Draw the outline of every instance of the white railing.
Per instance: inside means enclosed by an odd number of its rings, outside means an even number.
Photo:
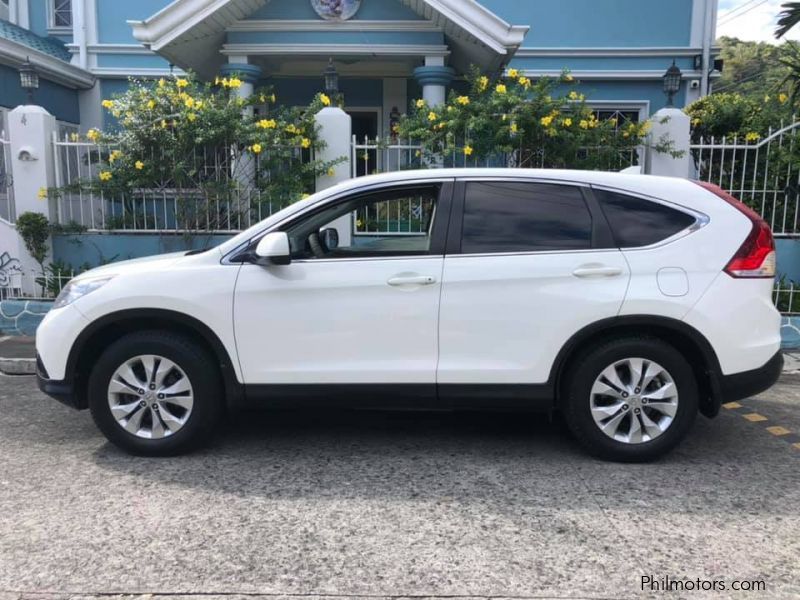
[[[0,133],[0,219],[10,223],[14,223],[16,219],[16,211],[13,187],[13,179],[10,146],[10,141],[6,138],[5,130]]]
[[[380,139],[371,140],[367,136],[360,142],[354,134],[351,143],[351,178],[367,175],[404,170],[419,167],[422,149],[421,145],[392,141],[388,143],[382,143]]]
[[[800,315],[800,290],[793,281],[789,282],[779,281],[775,283],[773,294],[773,301],[778,310],[783,314],[789,316]]]
[[[11,270],[9,271],[0,271],[0,300],[17,299],[33,300],[40,299],[54,299],[65,285],[75,276],[75,272],[48,272]]]
[[[771,128],[763,139],[744,139],[737,137],[720,139],[712,137],[690,145],[698,179],[718,185],[744,202],[759,213],[770,225],[777,237],[800,237],[800,145],[797,140],[800,121],[795,121],[788,125],[781,124],[776,130]]]
[[[257,168],[250,157],[233,156],[233,152],[213,152],[206,149],[197,150],[194,157],[198,180],[220,184],[215,194],[213,185],[206,185],[207,190],[176,188],[168,183],[158,188],[133,189],[122,195],[109,194],[100,186],[85,184],[97,181],[100,173],[108,168],[107,160],[114,147],[67,139],[53,139],[55,154],[56,187],[59,191],[56,202],[58,223],[65,226],[77,225],[92,231],[133,232],[194,232],[235,233],[247,228],[286,206],[287,199],[273,198],[262,192],[254,184]],[[306,160],[300,148],[294,149],[294,160]],[[154,156],[149,160],[160,160]]]

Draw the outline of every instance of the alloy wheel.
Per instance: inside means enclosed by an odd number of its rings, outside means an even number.
[[[108,403],[113,417],[119,426],[129,433],[141,438],[150,439],[160,439],[171,436],[183,428],[191,415],[194,402],[194,394],[192,385],[184,370],[174,362],[164,357],[155,355],[140,355],[127,360],[114,371],[108,386]]]
[[[596,379],[590,391],[590,410],[595,423],[604,434],[617,441],[629,444],[639,444],[648,442],[662,435],[672,424],[678,409],[678,392],[674,379],[666,369],[654,361],[641,358],[627,358],[615,362],[604,369]]]

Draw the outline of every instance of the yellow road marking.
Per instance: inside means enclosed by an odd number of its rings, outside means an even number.
[[[757,413],[749,413],[751,414],[744,415],[744,418],[751,422],[756,422],[767,421],[768,419],[762,415],[761,415]]]
[[[742,407],[741,403],[735,402],[730,402],[722,405],[724,408],[729,409],[737,409]]]
[[[781,426],[772,426],[766,428],[768,432],[776,436],[783,436],[787,435],[791,433],[791,431]]]

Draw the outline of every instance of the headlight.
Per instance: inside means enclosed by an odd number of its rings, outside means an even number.
[[[56,309],[67,306],[82,297],[98,289],[110,281],[114,276],[103,277],[73,280],[68,283],[61,291],[54,303],[53,308]]]

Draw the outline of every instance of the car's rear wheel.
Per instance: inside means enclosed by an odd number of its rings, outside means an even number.
[[[161,456],[180,454],[191,450],[208,441],[220,419],[223,405],[219,371],[211,357],[187,337],[167,332],[151,331],[129,334],[118,340],[103,353],[93,369],[88,383],[89,405],[93,417],[99,428],[112,443],[129,452],[140,455]]]
[[[697,414],[698,400],[697,384],[693,370],[680,353],[668,344],[658,339],[646,337],[627,337],[613,340],[584,352],[574,361],[566,376],[562,406],[567,423],[579,441],[593,454],[606,459],[630,462],[641,462],[655,459],[672,449],[686,436]]]

